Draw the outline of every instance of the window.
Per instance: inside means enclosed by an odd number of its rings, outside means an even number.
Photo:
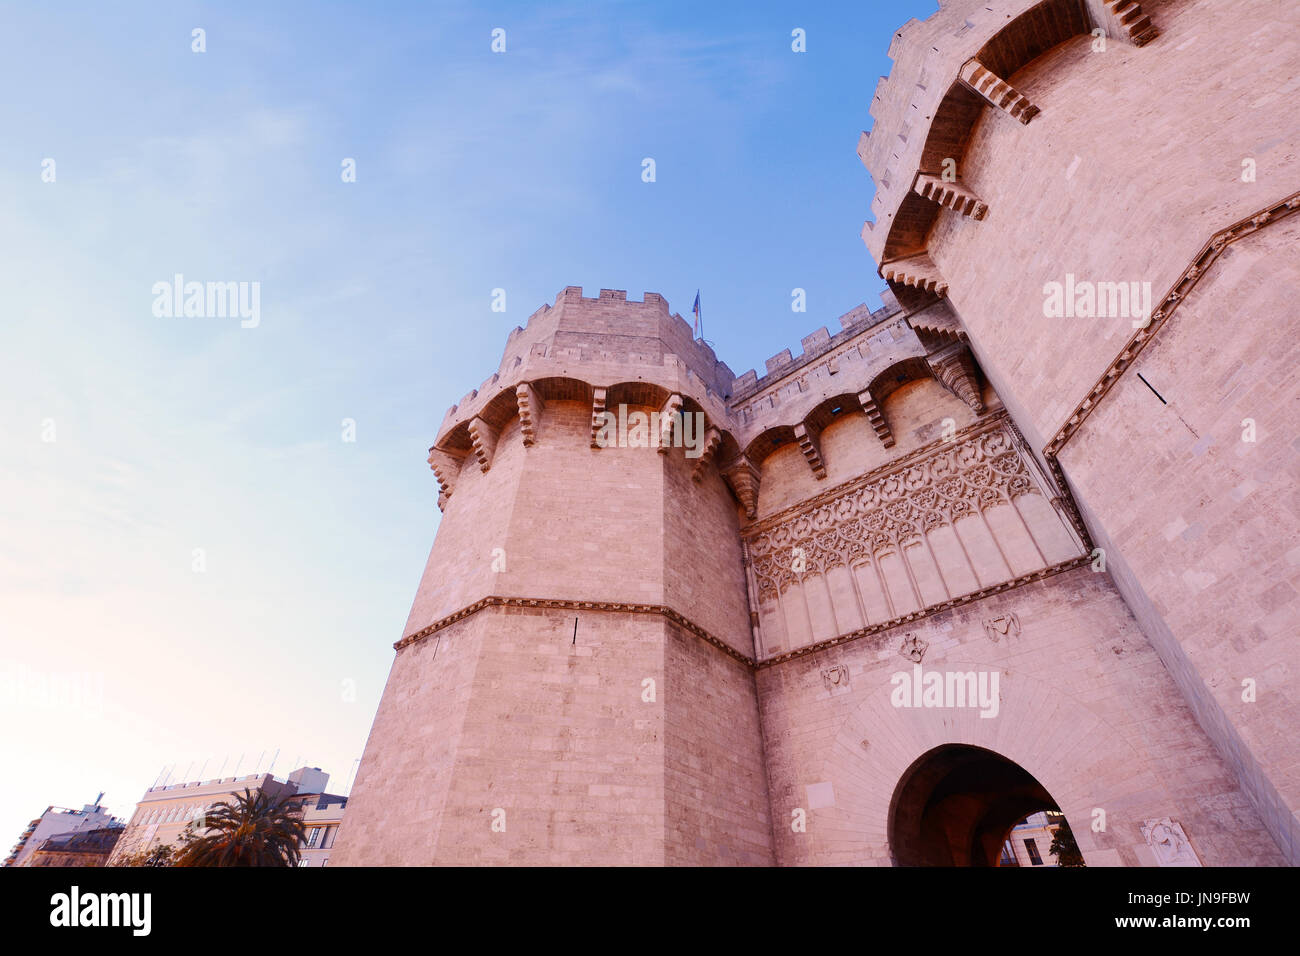
[[[323,827],[324,832],[320,844],[320,849],[327,849],[332,847],[335,835],[338,828],[336,824],[332,826]]]
[[[305,845],[308,848],[315,848],[318,840],[321,834],[321,827],[312,827],[307,832],[307,837]]]
[[[1031,838],[1026,838],[1024,842],[1031,861],[1031,864],[1035,866],[1042,865],[1043,861],[1037,849],[1035,840]]]

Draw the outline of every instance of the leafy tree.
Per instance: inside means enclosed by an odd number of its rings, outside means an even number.
[[[234,794],[232,802],[221,802],[208,809],[202,820],[202,834],[196,820],[187,827],[174,865],[232,867],[256,866],[289,867],[297,865],[305,833],[300,806],[293,801],[293,793],[274,797],[261,789],[255,793],[246,788],[242,794]]]
[[[1066,818],[1062,815],[1059,826],[1053,835],[1049,853],[1057,858],[1057,864],[1061,867],[1082,867],[1086,866],[1071,829]]]
[[[116,867],[146,867],[153,868],[170,867],[175,865],[176,848],[169,844],[157,844],[152,847],[140,850],[122,857],[112,865]]]

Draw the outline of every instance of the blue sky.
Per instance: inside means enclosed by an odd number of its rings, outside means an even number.
[[[0,101],[7,126],[0,145],[0,649],[0,840],[8,841],[49,804],[79,806],[96,796],[124,817],[165,765],[179,778],[267,766],[278,747],[277,774],[299,761],[324,768],[341,790],[360,754],[437,525],[436,484],[423,459],[446,409],[495,370],[508,332],[567,285],[659,292],[683,315],[700,289],[707,337],[738,376],[836,318],[884,288],[858,235],[874,188],[854,153],[893,30],[938,8],[935,0],[805,4],[122,4],[5,5],[0,11]],[[190,280],[260,282],[260,321],[154,316],[152,286],[180,272]],[[790,312],[793,288],[807,290],[807,314]],[[807,53],[791,52],[792,29],[806,30]],[[506,53],[491,52],[491,30],[506,30]],[[357,182],[341,182],[343,159],[356,160]],[[506,289],[506,313],[490,310],[494,288]],[[206,53],[191,52],[193,28],[205,29]],[[641,181],[643,158],[655,159],[656,182]],[[343,441],[343,419],[355,420],[355,441]]]

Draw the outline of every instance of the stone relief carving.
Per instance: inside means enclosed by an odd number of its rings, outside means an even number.
[[[783,521],[746,536],[760,593],[783,589],[801,576],[793,571],[788,557],[796,547],[805,553],[804,573],[815,574],[868,559],[878,552],[891,549],[930,530],[1038,490],[1009,431],[1002,427],[970,438],[865,485],[852,487],[836,498],[803,509]]]
[[[1016,614],[1008,613],[996,618],[985,620],[983,624],[987,636],[995,643],[999,642],[1002,637],[1015,637],[1021,633],[1021,626]]]
[[[921,663],[929,643],[921,639],[914,634],[910,633],[905,636],[899,651],[901,656],[916,663]]]
[[[1156,820],[1149,820],[1140,828],[1144,838],[1161,866],[1199,867],[1202,865],[1179,823],[1167,817]]]
[[[822,670],[821,675],[827,690],[833,691],[837,689],[847,688],[851,680],[847,666],[840,664]]]

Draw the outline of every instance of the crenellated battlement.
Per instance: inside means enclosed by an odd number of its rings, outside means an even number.
[[[734,380],[731,390],[732,406],[738,406],[751,397],[804,367],[866,331],[898,315],[902,310],[891,291],[887,290],[881,295],[882,305],[874,310],[864,303],[838,317],[842,330],[832,335],[825,326],[801,339],[802,353],[796,357],[787,348],[765,362],[766,372],[761,378],[753,369]]]
[[[536,310],[526,325],[510,332],[500,368],[447,412],[428,457],[440,485],[439,504],[445,507],[468,464],[487,472],[492,466],[499,437],[516,417],[525,447],[540,443],[549,402],[585,403],[591,409],[593,448],[598,447],[597,428],[611,408],[630,404],[672,417],[679,411],[703,416],[700,434],[708,439],[708,453],[691,468],[697,483],[710,467],[723,474],[748,516],[754,517],[764,458],[785,445],[798,444],[818,480],[827,476],[818,438],[831,419],[846,412],[861,414],[887,457],[896,442],[884,401],[903,383],[930,378],[980,416],[986,410],[979,377],[955,316],[944,302],[908,314],[888,290],[875,311],[864,303],[839,317],[840,331],[833,334],[824,326],[803,337],[799,357],[787,349],[767,361],[764,377],[751,370],[737,379],[658,294],[646,292],[641,302],[629,301],[624,291],[603,289],[597,297],[584,297],[579,287],[566,287],[552,305]]]

